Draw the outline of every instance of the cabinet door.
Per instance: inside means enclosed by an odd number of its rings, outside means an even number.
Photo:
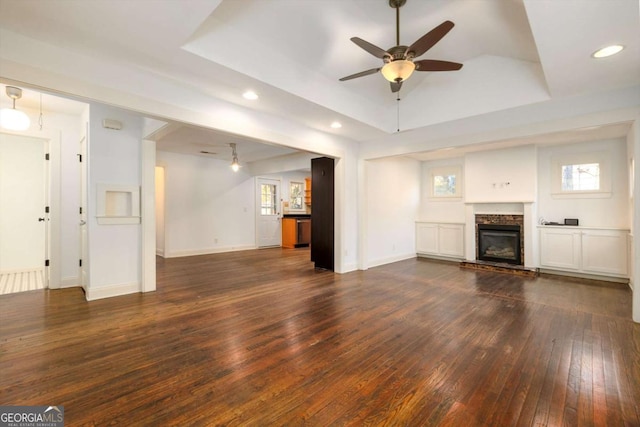
[[[463,225],[454,224],[439,225],[438,236],[438,243],[439,253],[443,255],[459,257],[464,257],[464,230]]]
[[[416,226],[416,252],[419,253],[438,254],[438,225],[430,223],[418,223]]]
[[[550,267],[571,270],[579,270],[581,265],[580,260],[581,256],[580,241],[580,232],[577,230],[550,229],[541,229],[540,250],[540,262],[542,267]]]
[[[584,272],[603,273],[628,276],[627,247],[627,233],[613,230],[590,230],[582,232],[582,267]]]
[[[295,244],[297,243],[297,239],[296,220],[292,218],[282,218],[282,248],[295,248]]]

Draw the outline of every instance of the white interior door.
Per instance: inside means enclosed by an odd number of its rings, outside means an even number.
[[[42,271],[46,288],[47,280],[45,261],[47,254],[47,239],[49,216],[45,209],[47,205],[47,163],[45,159],[48,141],[38,138],[0,133],[0,272],[15,272]]]
[[[280,204],[280,181],[274,179],[258,178],[256,187],[257,227],[257,247],[264,247],[281,246],[282,238]]]

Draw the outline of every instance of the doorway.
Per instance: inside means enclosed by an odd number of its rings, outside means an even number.
[[[259,248],[268,247],[281,246],[282,239],[281,214],[280,180],[264,178],[257,178],[256,183],[256,213],[257,219],[256,223],[257,245]]]
[[[48,253],[50,224],[49,201],[49,176],[48,163],[45,158],[48,147],[48,140],[34,137],[0,133],[0,207],[0,282],[0,294],[12,293],[47,288],[49,280],[48,273]]]

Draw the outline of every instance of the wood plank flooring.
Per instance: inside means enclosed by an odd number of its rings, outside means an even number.
[[[343,275],[313,270],[307,249],[271,249],[163,260],[158,258],[158,292],[86,302],[79,288],[42,291],[0,296],[0,405],[64,405],[67,426],[114,425],[139,426],[283,425],[336,426],[388,425],[417,426],[640,426],[640,325],[631,322],[631,292],[626,285],[543,276],[534,279],[489,272],[460,269],[457,264],[415,259]]]

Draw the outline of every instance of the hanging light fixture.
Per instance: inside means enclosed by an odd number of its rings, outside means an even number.
[[[236,148],[236,143],[230,143],[230,147],[232,148],[232,160],[231,167],[234,172],[238,172],[240,165],[238,159]]]
[[[0,126],[5,129],[17,131],[22,131],[28,129],[30,125],[30,118],[22,111],[16,110],[15,105],[16,99],[20,99],[22,95],[22,89],[11,86],[6,86],[6,93],[13,101],[13,108],[4,108],[0,110]]]

